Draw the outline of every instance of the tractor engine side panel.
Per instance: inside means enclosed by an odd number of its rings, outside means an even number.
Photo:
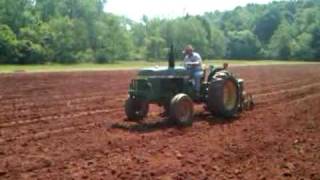
[[[139,79],[133,80],[130,86],[129,95],[147,99],[150,103],[154,103],[158,104],[165,103],[170,100],[173,96],[179,93],[183,93],[190,94],[192,90],[192,86],[187,79],[183,78],[151,77],[152,78],[143,79]]]

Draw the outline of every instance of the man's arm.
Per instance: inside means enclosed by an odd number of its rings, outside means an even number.
[[[202,60],[200,55],[198,53],[194,53],[194,57],[192,57],[196,59],[193,61],[189,61],[185,62],[186,64],[191,65],[201,65],[202,64]]]
[[[193,62],[189,61],[191,62],[187,62],[184,64],[193,65],[198,65],[202,62],[197,61]]]

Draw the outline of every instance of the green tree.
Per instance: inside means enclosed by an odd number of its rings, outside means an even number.
[[[8,25],[16,34],[19,34],[20,27],[24,27],[30,25],[28,24],[33,24],[37,22],[37,18],[32,12],[33,5],[34,1],[32,0],[17,0],[11,1],[13,0],[0,0],[0,23]]]
[[[175,45],[175,53],[178,58],[183,59],[181,51],[186,44],[192,44],[204,59],[213,58],[251,59],[260,58],[289,59],[301,59],[306,60],[319,59],[320,53],[320,1],[316,0],[300,1],[276,1],[266,5],[250,4],[244,7],[238,7],[233,10],[224,12],[215,11],[196,16],[189,15],[172,19],[151,18],[143,15],[142,22],[134,22],[126,18],[110,14],[104,11],[105,0],[60,0],[56,1],[50,0],[0,0],[0,63],[42,63],[53,62],[64,63],[95,62],[102,63],[130,59],[147,59],[154,60],[166,58],[168,48],[171,44]]]
[[[320,22],[317,27],[313,30],[312,34],[313,36],[311,42],[311,46],[313,50],[314,58],[315,59],[319,61],[320,61]]]
[[[284,59],[286,60],[290,58],[291,50],[291,45],[293,38],[291,34],[290,27],[288,23],[286,22],[284,22],[280,24],[278,29],[276,30],[271,39],[269,46],[269,57],[277,59]]]
[[[267,10],[267,12],[257,20],[254,30],[254,32],[262,43],[268,43],[269,40],[272,36],[274,32],[278,27],[278,26],[281,22],[281,16],[280,12],[278,8],[274,8]]]
[[[183,49],[186,44],[192,44],[195,48],[203,57],[203,58],[207,58],[209,53],[209,41],[207,38],[208,35],[206,30],[203,26],[202,22],[197,18],[193,17],[188,17],[184,18],[179,18],[173,21],[174,27],[173,25],[171,31],[172,37],[172,43],[175,44],[177,52],[176,52],[179,57],[182,58],[181,50]]]
[[[302,59],[309,60],[313,58],[313,51],[311,45],[312,40],[313,38],[311,34],[306,32],[305,32],[301,34],[294,40],[293,40],[290,47],[291,51],[291,57],[293,57],[295,59]]]
[[[209,58],[222,58],[226,56],[227,48],[227,40],[223,32],[219,29],[215,27],[211,27],[211,38],[209,44],[210,42],[208,53]]]
[[[99,58],[99,62],[110,62],[114,60],[119,60],[119,59],[123,60],[131,58],[132,53],[133,45],[131,36],[127,29],[127,25],[124,19],[116,16],[110,15],[103,15],[97,25],[97,49]]]
[[[255,35],[251,32],[247,30],[243,31],[237,32],[230,32],[229,34],[228,53],[227,57],[233,59],[233,58],[240,59],[254,59],[258,57],[258,53],[260,49],[260,43]]]
[[[164,45],[166,45],[165,41],[162,37],[158,36],[151,36],[146,39],[146,44],[147,55],[147,59],[163,59],[165,56],[166,52],[164,51],[166,46]]]
[[[75,34],[76,26],[75,20],[73,20],[67,17],[59,17],[61,18],[57,18],[53,19],[48,23],[50,28],[50,35],[52,39],[50,40],[49,47],[54,50],[53,60],[54,62],[65,63],[73,63],[77,62],[75,49],[79,46],[78,45],[76,41],[79,37]]]
[[[16,36],[9,26],[5,25],[0,25],[0,63],[13,63],[17,61],[17,55],[15,50],[17,41]]]

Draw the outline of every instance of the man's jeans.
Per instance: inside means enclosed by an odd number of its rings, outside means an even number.
[[[194,81],[195,91],[196,89],[196,93],[199,97],[200,93],[201,83],[201,79],[203,76],[203,70],[200,68],[189,68],[187,69],[191,77],[192,77]]]

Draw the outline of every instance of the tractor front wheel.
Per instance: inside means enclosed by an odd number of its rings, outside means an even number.
[[[134,98],[130,97],[126,100],[125,105],[125,110],[128,120],[133,121],[139,121],[143,119],[147,114],[149,110],[149,105],[147,101],[142,99]]]
[[[169,112],[170,119],[174,120],[178,125],[185,126],[191,126],[193,122],[193,102],[189,96],[185,94],[177,94],[177,95],[173,97],[170,103],[170,114]]]

